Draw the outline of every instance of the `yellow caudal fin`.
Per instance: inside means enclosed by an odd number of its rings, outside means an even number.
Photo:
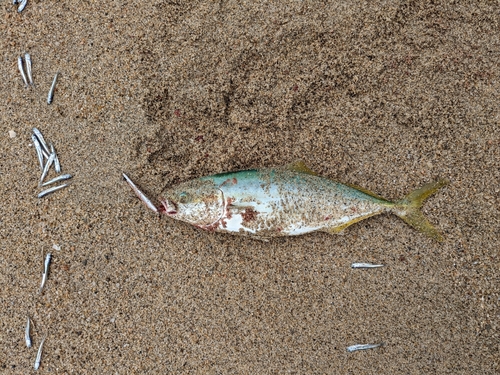
[[[433,183],[429,183],[412,192],[403,199],[399,201],[395,202],[394,213],[402,219],[408,224],[418,230],[432,238],[438,241],[442,241],[443,237],[436,228],[434,228],[430,222],[424,217],[420,209],[425,199],[447,184],[447,180],[439,180]]]

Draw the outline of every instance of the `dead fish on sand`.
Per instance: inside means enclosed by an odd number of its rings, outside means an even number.
[[[303,162],[297,162],[284,167],[249,170],[225,173],[199,178],[185,182],[164,191],[160,199],[161,204],[157,209],[124,173],[123,175],[140,199],[152,210],[191,224],[206,230],[248,235],[259,238],[299,235],[316,231],[338,233],[353,224],[372,216],[384,213],[394,213],[414,228],[437,240],[442,240],[442,236],[428,221],[419,210],[423,201],[447,183],[443,180],[427,184],[411,193],[401,200],[391,202],[365,189],[347,185],[319,176],[308,168]]]

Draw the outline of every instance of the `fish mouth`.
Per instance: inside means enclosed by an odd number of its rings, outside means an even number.
[[[177,205],[175,202],[167,200],[168,199],[161,199],[160,202],[161,202],[161,206],[159,209],[159,211],[168,215],[175,215],[177,212]]]

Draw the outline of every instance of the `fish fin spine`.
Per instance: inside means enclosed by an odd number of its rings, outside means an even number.
[[[441,179],[438,181],[426,184],[420,188],[415,190],[409,194],[403,199],[395,202],[393,209],[393,212],[408,224],[428,236],[438,241],[443,241],[443,236],[424,216],[420,209],[422,206],[424,201],[442,187],[448,184],[448,181]]]

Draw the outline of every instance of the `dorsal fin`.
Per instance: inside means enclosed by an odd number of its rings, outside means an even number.
[[[365,188],[358,186],[354,184],[346,183],[343,184],[346,185],[350,187],[360,191],[368,195],[383,201],[389,202],[391,202],[386,199],[376,194]]]
[[[305,163],[304,161],[300,160],[299,160],[284,166],[285,169],[297,172],[308,174],[315,176],[319,175],[318,174],[310,169]]]

